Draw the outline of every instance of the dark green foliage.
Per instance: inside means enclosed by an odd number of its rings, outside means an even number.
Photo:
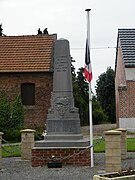
[[[10,124],[9,125],[10,117],[10,105],[7,98],[6,94],[3,92],[1,92],[0,95],[0,129],[1,131],[7,129],[8,128]]]
[[[98,124],[111,122],[114,123],[115,121],[115,101],[114,80],[115,74],[113,70],[109,67],[106,72],[100,75],[98,80],[97,81],[96,92],[96,96],[95,97],[92,93],[92,116],[93,124]],[[85,79],[83,75],[84,68],[79,68],[77,73],[75,73],[75,69],[73,65],[74,64],[71,64],[72,76],[73,86],[73,90],[75,102],[75,106],[78,107],[80,116],[81,124],[82,125],[89,125],[89,89],[88,84]]]
[[[79,68],[77,73],[77,77],[78,91],[78,100],[76,100],[77,105],[79,109],[81,122],[81,125],[88,125],[89,123],[89,99],[88,88],[88,84],[85,80],[84,76],[83,75],[84,68]]]
[[[3,136],[6,140],[10,140],[14,141],[16,140],[20,140],[20,129],[22,128],[24,115],[23,111],[23,107],[21,102],[21,98],[20,95],[16,96],[16,98],[11,102],[9,101],[6,94],[2,92],[0,94],[0,131],[4,132],[4,136]]]
[[[75,82],[76,81],[76,77],[75,68],[73,65],[73,61],[74,62],[76,61],[72,59],[74,58],[71,57],[71,68],[72,78],[72,82]]]
[[[89,91],[88,93],[89,89],[88,84],[85,79],[83,75],[84,68],[79,68],[77,74],[77,76],[73,84],[73,89],[75,100],[75,106],[79,108],[79,111],[81,123],[82,126],[87,125],[89,125]],[[93,124],[100,124],[104,122],[108,122],[108,117],[102,108],[101,104],[100,103],[92,93],[92,116]]]
[[[10,142],[20,142],[21,140],[21,134],[20,129],[5,129],[4,132],[3,139]]]
[[[80,68],[77,73],[77,77],[76,74],[72,71],[73,76],[72,80],[73,78],[73,90],[75,102],[75,108],[76,106],[79,110],[80,117],[81,123],[81,125],[88,125],[89,122],[88,117],[88,83],[86,82],[84,77],[83,76],[83,68]],[[75,69],[74,70],[75,72]]]
[[[12,123],[10,124],[12,124],[12,128],[16,127],[17,129],[21,129],[23,125],[24,114],[23,111],[23,105],[22,104],[20,95],[19,94],[13,102],[11,108],[11,114],[10,118]]]
[[[108,122],[108,117],[102,108],[100,103],[94,95],[93,94],[92,101],[92,114],[93,124],[109,123]]]
[[[44,139],[43,132],[42,130],[36,129],[35,134],[34,138],[35,136],[35,140],[43,140]]]
[[[115,121],[115,74],[114,70],[109,67],[106,72],[101,74],[96,82],[96,91],[97,99],[101,104],[102,107],[107,115],[109,120],[111,123],[115,123],[116,119]]]

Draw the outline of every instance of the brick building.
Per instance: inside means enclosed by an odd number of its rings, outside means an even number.
[[[118,32],[117,43],[116,56],[115,73],[116,71],[115,83],[116,103],[116,117],[117,125],[122,128],[125,128],[131,132],[135,132],[135,29],[119,29]]]
[[[24,108],[25,113],[24,116],[24,128],[44,128],[45,122],[47,115],[48,109],[50,106],[50,100],[52,88],[53,76],[53,44],[56,38],[56,34],[52,35],[41,35],[19,36],[0,36],[0,91],[5,91],[8,95],[9,99],[13,99],[21,92],[22,101]]]

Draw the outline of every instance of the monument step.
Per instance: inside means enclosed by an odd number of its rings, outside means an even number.
[[[50,134],[52,135],[47,134],[45,137],[45,140],[82,140],[83,139],[83,135],[81,134],[67,134],[63,133],[65,134]]]
[[[34,148],[38,148],[43,147],[41,148],[45,147],[46,149],[46,147],[50,148],[51,146],[51,148],[62,147],[88,147],[90,144],[89,140],[86,138],[79,140],[48,140],[36,141],[34,147]]]

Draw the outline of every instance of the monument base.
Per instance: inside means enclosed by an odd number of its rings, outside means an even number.
[[[74,148],[79,147],[88,147],[90,144],[89,140],[87,138],[83,138],[79,140],[73,139],[74,138],[66,139],[67,138],[59,139],[60,138],[56,139],[55,140],[56,136],[53,141],[52,139],[50,140],[46,140],[36,141],[34,147],[43,147],[47,148],[49,147],[53,148],[58,147],[72,147],[72,148],[76,147]]]
[[[32,165],[33,167],[49,165],[47,164],[53,162],[57,163],[61,163],[63,165],[72,165],[85,166],[89,166],[90,164],[90,148],[88,147],[58,147],[54,148],[46,147],[34,147],[32,150],[32,160],[31,158]]]
[[[45,141],[52,140],[54,141],[55,139],[55,141],[63,139],[61,140],[82,140],[83,139],[83,135],[81,134],[71,134],[67,133],[69,134],[63,133],[64,134],[60,133],[62,134],[50,133],[52,134],[47,134],[45,137]]]
[[[89,166],[90,164],[90,149],[89,147],[90,143],[88,139],[87,138],[83,138],[79,140],[76,140],[76,138],[71,138],[70,136],[71,139],[66,138],[65,139],[63,135],[63,139],[58,139],[60,138],[59,135],[56,139],[52,140],[47,140],[50,138],[40,141],[36,141],[34,146],[32,150],[32,165],[33,167],[38,166],[48,165],[48,163],[53,163],[53,162],[57,163],[61,163],[63,165],[74,165]]]

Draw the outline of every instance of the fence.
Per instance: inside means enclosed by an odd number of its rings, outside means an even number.
[[[27,129],[21,131],[21,143],[17,144],[11,144],[6,141],[7,140],[2,139],[2,137],[1,135],[1,140],[3,140],[4,143],[2,147],[2,150],[10,156],[14,155],[14,153],[18,153],[19,157],[21,154],[21,159],[24,160],[31,160],[31,149],[33,148],[34,144],[34,136],[35,130]],[[78,150],[78,151],[73,153],[73,154],[64,155],[59,157],[52,156],[46,157],[32,157],[39,160],[46,160],[51,162],[52,161],[64,161],[73,157],[77,157],[80,153],[83,156],[86,152],[90,150],[90,148],[96,146],[100,143],[103,142],[104,139],[101,138],[94,144],[93,145],[83,149],[84,150]],[[6,146],[10,147],[7,150]],[[1,163],[2,161],[2,155],[1,157]],[[90,158],[89,156],[88,158]]]
[[[121,170],[121,161],[122,159],[126,159],[126,152],[127,154],[126,148],[127,144],[126,143],[126,130],[122,129],[116,129],[118,130],[110,131],[106,131],[105,134],[105,142],[106,146],[105,151],[105,159],[106,159],[105,163],[106,167],[106,171],[114,171],[114,166],[116,167],[116,171]],[[7,150],[5,147],[5,146],[6,145],[2,146],[2,139],[6,144],[9,143],[5,141],[7,140],[3,140],[2,137],[3,133],[0,133],[0,170],[2,167],[2,156],[1,149],[2,147],[4,151],[10,154],[12,154],[16,152],[21,152],[21,158],[24,159],[30,160],[31,158],[31,149],[33,148],[34,144],[34,135],[35,131],[30,129],[26,129],[21,131],[21,146],[17,144],[14,145],[15,148],[11,150]],[[64,156],[58,157],[53,156],[49,157],[42,157],[42,160],[53,161],[63,161],[79,154],[83,154],[84,153],[92,147],[96,146],[102,142],[103,142],[104,139],[102,137],[101,139],[91,146],[87,147],[87,148],[72,154]],[[8,144],[8,145],[12,147],[13,146],[12,144]],[[41,157],[38,159],[41,160]],[[37,158],[38,158],[38,157],[34,157]],[[109,159],[112,158],[111,160]],[[117,167],[116,165],[117,163]]]

